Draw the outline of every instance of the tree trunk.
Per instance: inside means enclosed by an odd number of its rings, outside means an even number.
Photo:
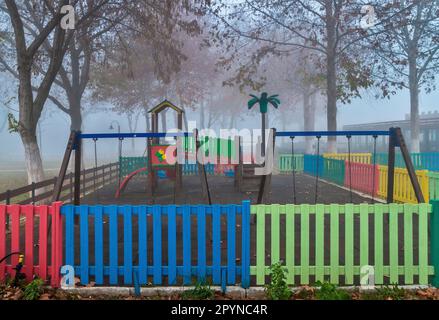
[[[82,129],[82,123],[81,102],[79,97],[74,99],[74,101],[70,101],[69,106],[71,122],[71,130],[78,131]]]
[[[411,136],[411,144],[410,148],[413,153],[420,153],[420,127],[419,104],[419,89],[417,75],[417,71],[416,58],[409,60],[409,78],[410,98],[411,116],[410,120]]]
[[[262,138],[261,149],[261,153],[262,157],[265,157],[266,138],[265,129],[266,131],[267,117],[267,113],[263,114],[261,114],[262,120]]]
[[[303,97],[304,127],[304,131],[315,131],[315,94],[313,95],[309,90],[305,90]],[[313,137],[306,137],[306,154],[314,154],[313,146],[315,138]]]
[[[332,0],[326,0],[327,38],[328,38],[327,45],[327,115],[327,127],[328,131],[337,131],[337,85],[336,62],[336,24],[333,9],[333,5]],[[337,141],[336,137],[328,137],[328,153],[337,153]]]
[[[200,114],[200,129],[204,129],[205,127],[205,104],[203,104],[201,105]]]
[[[19,132],[22,140],[25,152],[25,158],[26,166],[28,177],[28,184],[44,181],[45,178],[44,175],[43,165],[35,131],[31,132],[27,130]]]

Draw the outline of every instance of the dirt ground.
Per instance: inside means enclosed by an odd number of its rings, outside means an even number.
[[[101,189],[85,197],[82,201],[83,204],[100,204],[104,205],[115,204],[121,205],[126,204],[134,205],[149,204],[152,202],[147,195],[147,180],[144,178],[135,178],[129,184],[125,191],[119,199],[115,199],[115,194],[117,190],[117,184],[108,185]],[[159,184],[154,199],[154,204],[201,204],[205,203],[202,194],[200,178],[197,176],[190,176],[188,177],[183,177],[183,191],[178,195],[174,197],[174,185],[172,181],[166,180],[159,180]],[[252,204],[257,203],[258,192],[240,193],[234,185],[234,178],[227,177],[209,176],[208,181],[213,204],[238,204],[245,200],[251,200]],[[272,179],[272,186],[269,199],[266,204],[294,204],[293,180],[292,175],[275,175]],[[318,192],[317,202],[321,204],[340,204],[351,203],[350,192],[339,187],[320,181],[318,185]],[[297,204],[315,204],[316,184],[316,178],[302,174],[296,175],[296,196]],[[372,204],[372,199],[362,197],[354,193],[352,197],[352,203],[358,204],[367,202]]]

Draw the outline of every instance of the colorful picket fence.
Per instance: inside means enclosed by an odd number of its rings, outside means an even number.
[[[225,157],[233,159],[236,159],[238,155],[237,154],[234,141],[230,139],[211,138],[207,136],[203,136],[205,137],[200,137],[200,147],[206,156],[217,157]],[[193,137],[187,137],[183,139],[183,147],[186,152],[191,153],[195,153],[196,149],[195,141]]]
[[[317,175],[321,176],[323,172],[323,156],[311,155],[306,155],[308,154],[304,155],[304,173],[315,176]]]
[[[405,203],[418,203],[414,190],[409,177],[407,169],[395,168],[394,179],[394,201],[397,201]],[[387,199],[387,190],[388,170],[388,166],[379,166],[379,186],[378,195],[384,199]],[[416,173],[422,191],[426,202],[429,203],[429,180],[428,171],[424,170],[424,171],[417,170]]]
[[[411,159],[416,170],[424,170],[439,171],[439,153],[410,153]],[[388,165],[388,153],[378,153],[376,156],[376,163],[382,165]],[[395,166],[401,168],[406,168],[406,165],[401,153],[397,152],[395,158]]]
[[[372,158],[372,154],[370,153],[353,153],[349,154],[349,153],[326,153],[322,156],[325,158],[331,159],[342,160],[357,163],[371,164]]]
[[[425,285],[429,284],[429,276],[434,274],[435,268],[429,264],[429,217],[432,212],[431,206],[427,204],[414,205],[406,204],[392,204],[358,205],[348,204],[346,205],[260,205],[251,207],[251,212],[256,218],[256,258],[251,267],[251,275],[256,277],[256,285],[263,285],[267,283],[267,277],[270,273],[269,266],[282,262],[287,272],[287,284],[292,285],[303,285],[312,284],[318,281],[327,281],[339,285],[351,285],[360,283],[360,276],[365,272],[362,268],[368,266],[374,267],[375,284],[415,284]],[[439,240],[439,220],[436,213],[436,226],[433,232],[435,239]],[[439,263],[438,251],[435,255],[437,268]],[[285,250],[281,250],[281,243],[285,243]]]
[[[348,188],[352,187],[352,189],[372,196],[378,196],[378,192],[380,183],[380,174],[378,166],[370,165],[372,164],[352,163],[346,162],[346,172],[344,184]]]
[[[186,285],[211,278],[212,285],[239,284],[247,288],[253,275],[257,285],[265,285],[269,279],[271,265],[281,262],[286,269],[288,285],[305,285],[325,280],[338,285],[358,285],[364,273],[373,270],[376,285],[387,284],[400,284],[439,285],[439,201],[432,201],[433,206],[427,204],[295,205],[264,205],[250,206],[249,200],[239,205],[185,206],[61,206],[60,202],[49,206],[0,206],[0,258],[11,252],[21,252],[25,255],[23,271],[29,281],[35,275],[50,282],[53,287],[59,287],[61,265],[74,266],[75,274],[85,286],[93,280],[98,285],[131,285],[136,281],[141,285],[175,285],[181,282]],[[13,268],[18,262],[18,257],[14,256],[0,265],[0,281],[5,280],[7,274],[14,276]],[[51,222],[52,228],[50,237],[47,230]],[[255,218],[255,224],[250,224],[252,214]],[[10,219],[10,231],[5,225]],[[25,238],[22,244],[20,235]]]
[[[322,178],[326,180],[340,185],[344,185],[345,181],[345,161],[343,160],[338,160],[334,159],[324,158],[323,161],[323,169]]]
[[[162,285],[165,276],[169,285],[177,285],[177,278],[183,278],[183,285],[190,285],[197,281],[203,281],[210,276],[214,285],[238,283],[238,277],[243,287],[249,287],[250,239],[250,202],[246,201],[239,205],[155,206],[63,206],[61,212],[65,219],[65,264],[74,266],[75,272],[83,284],[88,284],[92,276],[96,284],[101,285],[105,284],[107,278],[110,285],[132,285],[136,276],[140,285],[148,285],[150,277],[154,285]],[[75,232],[75,218],[79,218],[79,234]],[[223,260],[222,253],[225,247],[227,259]],[[123,256],[118,255],[123,249]],[[124,279],[119,282],[119,276]],[[177,242],[183,245],[178,247]],[[211,224],[211,229],[206,228]]]
[[[63,235],[62,221],[60,213],[61,203],[55,203],[51,206],[15,205],[0,205],[0,259],[11,253],[20,253],[24,255],[23,267],[21,272],[26,275],[26,280],[31,281],[35,275],[45,281],[50,280],[51,287],[59,287],[60,283],[60,268],[62,264],[62,243]],[[19,255],[13,255],[10,259],[0,263],[0,281],[4,281],[7,275],[14,278],[15,274],[14,268],[18,265]],[[9,220],[9,231],[6,227]],[[22,236],[24,233],[24,243]]]
[[[304,170],[304,155],[302,154],[298,155],[294,155],[294,157],[290,154],[281,154],[279,157],[279,163],[278,165],[280,174],[289,174],[293,172],[293,168],[295,172],[303,172]]]
[[[439,200],[439,172],[428,172],[429,182],[429,189],[430,199],[433,200]]]

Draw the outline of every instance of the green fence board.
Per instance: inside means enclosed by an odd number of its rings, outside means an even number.
[[[346,269],[345,276],[345,280],[346,284],[351,285],[354,283],[354,204],[347,204],[345,211],[345,265]]]
[[[257,283],[259,286],[265,284],[265,206],[258,206],[257,209],[257,248],[256,246],[257,254]]]
[[[405,272],[405,283],[409,285],[414,283],[414,276],[412,271],[413,263],[413,206],[405,203],[404,208],[404,264],[406,269]]]
[[[320,204],[316,206],[316,234],[315,232],[316,240],[315,250],[316,258],[316,281],[324,282],[324,219],[325,209],[324,205]]]
[[[338,284],[339,282],[339,213],[339,209],[338,205],[334,204],[330,206],[330,258],[331,272],[330,279],[331,283]]]
[[[295,220],[294,222],[295,216],[295,206],[291,205],[286,205],[286,265],[288,273],[287,274],[287,279],[288,283],[294,283],[294,278],[295,274],[294,270],[295,260]]]
[[[310,226],[309,222],[310,212],[310,206],[305,204],[301,208],[301,248],[300,246],[301,252],[301,262],[302,270],[300,274],[301,276],[301,284],[309,284],[309,277],[310,273],[309,266],[309,241],[310,237],[309,234]]]
[[[280,206],[278,205],[272,205],[271,208],[271,256],[272,266],[280,261],[280,215],[279,210]]]
[[[390,265],[390,283],[398,283],[398,267],[399,263],[398,258],[398,204],[390,204],[389,223],[389,237]]]
[[[422,285],[428,285],[428,274],[427,270],[428,264],[428,234],[429,236],[428,227],[428,211],[426,206],[421,206],[419,209],[419,283]]]
[[[369,206],[366,204],[362,204],[359,206],[360,216],[360,266],[364,267],[365,266],[369,265],[369,210]]]
[[[383,215],[383,206],[377,203],[374,207],[374,225],[375,247],[375,284],[384,284],[384,243],[383,236],[384,238]]]

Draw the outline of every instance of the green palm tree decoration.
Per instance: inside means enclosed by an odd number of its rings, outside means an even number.
[[[276,95],[268,96],[268,93],[264,92],[263,92],[260,98],[254,95],[249,95],[253,98],[248,102],[248,107],[250,111],[255,105],[259,104],[261,116],[262,116],[262,156],[265,156],[265,134],[267,119],[268,107],[270,103],[275,109],[278,109],[281,103],[279,99],[279,95]]]

